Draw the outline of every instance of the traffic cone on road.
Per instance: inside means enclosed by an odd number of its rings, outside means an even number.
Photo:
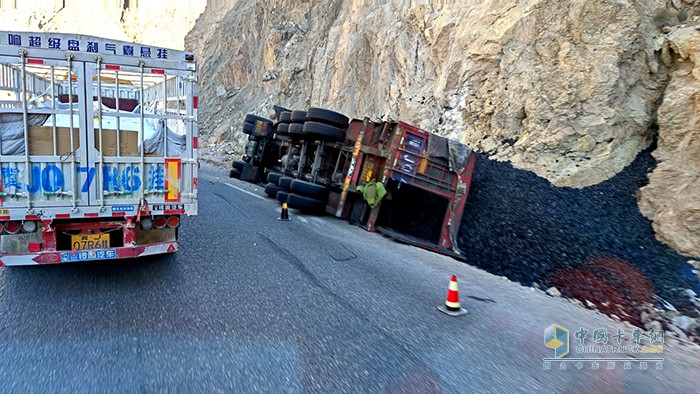
[[[277,219],[280,221],[288,221],[292,220],[289,217],[288,211],[288,207],[286,202],[285,202],[283,203],[282,204],[282,209],[281,213],[280,218]]]
[[[455,275],[452,275],[448,289],[448,291],[444,306],[439,306],[438,310],[451,316],[459,316],[463,315],[467,313],[466,309],[461,308],[459,299],[457,279]]]

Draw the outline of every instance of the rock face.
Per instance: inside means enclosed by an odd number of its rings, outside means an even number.
[[[494,157],[535,173],[557,186],[588,187],[615,176],[654,141],[657,111],[669,80],[669,69],[676,53],[692,53],[692,49],[668,51],[663,35],[676,25],[693,22],[700,8],[693,0],[603,0],[595,2],[578,0],[469,1],[431,0],[355,0],[351,1],[239,0],[206,9],[186,39],[186,47],[200,54],[200,130],[239,143],[243,136],[239,131],[243,113],[271,114],[274,103],[295,109],[322,105],[356,117],[400,119],[460,140]],[[662,124],[658,157],[663,162],[642,195],[642,207],[664,241],[686,253],[698,255],[698,195],[697,177],[693,178],[690,142],[695,140],[685,114],[696,113],[694,97],[673,94],[665,100],[687,101],[685,111],[672,104],[664,105],[659,120],[670,125],[680,121],[684,128],[671,136]],[[685,81],[696,83],[688,62],[674,66],[673,88],[681,89]],[[664,157],[678,157],[682,149],[686,158],[682,168]]]
[[[54,31],[64,33],[74,33],[130,41],[176,49],[184,49],[184,36],[191,28],[206,4],[205,0],[173,0],[166,2],[142,2],[141,6],[128,8],[116,7],[117,2],[106,3],[92,1],[40,2],[33,4],[20,4],[20,8],[0,3],[0,25],[2,30],[36,31]],[[63,8],[59,3],[66,4]]]
[[[577,1],[573,0],[475,1],[408,0],[387,2],[377,0],[310,2],[287,0],[238,0],[225,13],[215,9],[205,12],[186,41],[188,48],[197,50],[202,60],[202,124],[211,131],[222,124],[239,123],[242,112],[270,113],[273,103],[303,108],[313,104],[334,108],[352,116],[401,119],[460,140],[499,159],[510,160],[517,167],[531,170],[560,186],[585,187],[606,180],[628,165],[654,139],[650,130],[666,80],[665,69],[658,64],[654,40],[663,25],[679,23],[695,10],[681,1]]]
[[[672,70],[670,82],[666,90],[663,102],[658,111],[659,134],[658,147],[653,155],[659,164],[649,177],[649,184],[640,190],[639,203],[642,213],[653,221],[653,226],[659,239],[684,254],[700,257],[700,32],[694,26],[671,30],[664,44],[664,52]]]

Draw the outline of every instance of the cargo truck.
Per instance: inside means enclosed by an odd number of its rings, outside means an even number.
[[[463,259],[457,240],[476,162],[476,154],[467,146],[403,122],[350,119],[343,114],[322,108],[312,107],[305,111],[288,111],[281,107],[275,107],[276,122],[250,114],[244,119],[244,132],[255,136],[256,131],[265,130],[260,136],[268,138],[268,145],[277,144],[279,164],[275,166],[265,164],[276,160],[258,160],[265,169],[245,170],[251,166],[244,161],[234,161],[230,176],[254,183],[266,178],[265,194],[291,207],[302,210],[328,213],[400,241],[458,258]],[[267,178],[245,176],[249,173],[267,173]],[[264,158],[266,151],[256,150]]]
[[[194,54],[188,52],[83,35],[0,31],[0,266],[29,265],[130,258],[177,251],[181,218],[197,214],[198,165],[197,98],[197,68]]]

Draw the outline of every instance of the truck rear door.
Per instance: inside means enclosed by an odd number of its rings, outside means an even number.
[[[94,164],[94,173],[88,174],[92,179],[89,189],[89,203],[94,206],[107,207],[115,213],[129,211],[143,199],[151,205],[164,205],[184,209],[184,205],[196,203],[196,157],[194,153],[196,141],[196,131],[194,107],[195,72],[174,67],[183,64],[104,56],[96,60],[85,62],[86,77],[93,82],[92,88],[96,104],[86,108],[87,129],[94,131],[86,136],[89,145],[97,148],[88,150],[88,161]]]
[[[4,212],[9,208],[25,208],[29,211],[41,211],[69,207],[74,210],[90,204],[88,189],[84,187],[87,176],[79,170],[89,166],[88,141],[85,133],[87,113],[84,88],[87,77],[83,63],[59,57],[51,57],[49,53],[29,53],[10,47],[0,45],[0,131],[2,138],[0,153],[1,188],[0,199]]]

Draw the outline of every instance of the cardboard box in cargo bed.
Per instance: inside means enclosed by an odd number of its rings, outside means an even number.
[[[46,156],[53,156],[53,127],[49,126],[29,126],[29,155]],[[70,129],[66,127],[56,127],[56,139],[57,155],[61,156],[76,150],[79,145],[79,134],[80,130],[77,128],[73,128],[74,148],[70,149]],[[119,136],[120,155],[134,157],[139,155],[138,144],[138,132],[121,130]],[[102,129],[102,144],[104,156],[117,156],[117,145],[116,130],[110,129]],[[94,131],[95,147],[99,152],[99,130]]]

